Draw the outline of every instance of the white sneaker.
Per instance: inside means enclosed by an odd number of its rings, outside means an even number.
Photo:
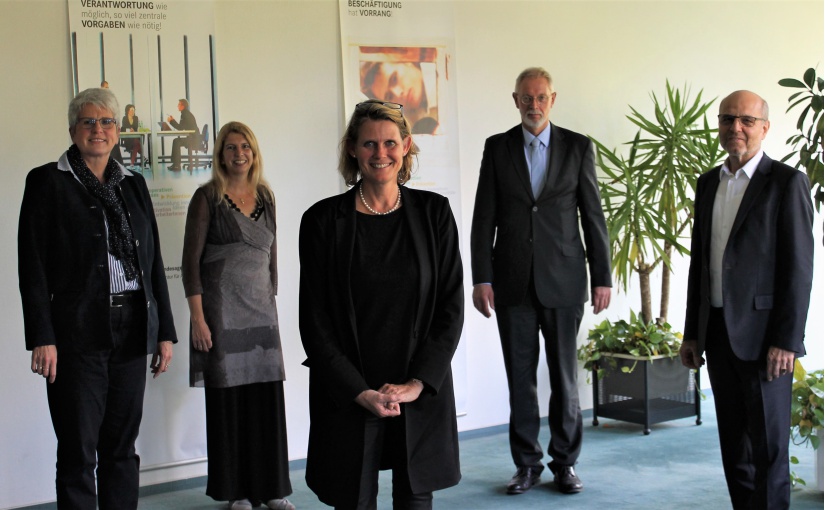
[[[229,506],[230,510],[252,510],[251,502],[247,499],[242,499],[244,500],[231,501]]]
[[[284,498],[285,499],[274,499],[270,500],[266,503],[267,507],[271,510],[296,510],[296,508],[289,500]]]

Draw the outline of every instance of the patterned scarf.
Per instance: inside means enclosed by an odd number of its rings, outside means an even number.
[[[132,231],[125,210],[116,190],[123,179],[123,175],[114,159],[110,158],[104,173],[104,183],[100,182],[85,163],[77,146],[73,144],[68,150],[67,155],[70,164],[76,176],[91,194],[102,202],[105,215],[108,225],[108,246],[109,252],[121,261],[127,280],[132,281],[138,276],[137,264]]]

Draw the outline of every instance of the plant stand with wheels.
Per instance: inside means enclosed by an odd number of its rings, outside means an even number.
[[[593,425],[597,427],[599,417],[614,419],[642,425],[644,434],[649,435],[652,424],[688,417],[696,416],[696,424],[701,425],[701,414],[698,371],[694,373],[682,365],[678,358],[672,358],[665,356],[655,356],[651,359],[620,354],[602,354],[603,361],[593,368]],[[604,369],[604,377],[599,380],[597,372],[598,368]],[[613,358],[616,362],[615,368],[606,358]],[[623,366],[633,371],[628,373],[622,371]]]

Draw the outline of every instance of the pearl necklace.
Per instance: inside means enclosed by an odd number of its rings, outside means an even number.
[[[395,211],[400,207],[401,203],[401,194],[400,185],[398,188],[398,194],[396,202],[394,206],[390,209],[385,212],[379,212],[372,208],[366,201],[363,192],[363,182],[359,187],[359,193],[361,200],[363,204],[372,214],[379,215],[386,215],[391,213]]]

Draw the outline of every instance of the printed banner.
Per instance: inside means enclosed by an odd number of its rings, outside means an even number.
[[[133,172],[142,174],[147,182],[157,218],[170,293],[177,322],[180,343],[176,347],[176,363],[185,366],[187,354],[188,320],[188,311],[180,279],[180,264],[186,211],[194,190],[211,177],[213,143],[217,126],[214,21],[214,6],[211,0],[120,1],[116,0],[68,0],[74,93],[93,87],[107,87],[117,96],[121,111],[112,112],[121,123],[120,141],[111,154]],[[180,369],[147,384],[144,416],[137,446],[144,468],[152,469],[206,457],[206,447],[202,391],[189,390],[186,370]]]
[[[356,104],[367,99],[378,99],[402,104],[404,113],[413,126],[413,137],[420,150],[417,165],[407,186],[433,191],[448,197],[460,231],[461,227],[460,179],[454,48],[453,2],[422,1],[339,0],[340,14],[345,117],[347,121]],[[461,415],[466,404],[466,352],[462,341],[453,360],[457,410]]]

